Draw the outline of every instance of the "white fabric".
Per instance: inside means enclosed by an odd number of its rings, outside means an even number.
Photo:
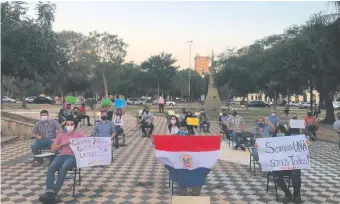
[[[172,126],[169,133],[170,135],[174,135],[178,133],[179,129],[177,126]]]
[[[124,123],[123,115],[121,118],[119,116],[115,116],[113,119],[113,121],[116,127],[117,125],[123,127]]]
[[[165,165],[166,164],[176,169],[190,169],[190,170],[198,168],[212,168],[212,166],[216,163],[219,156],[219,150],[215,151],[199,152],[174,152],[155,150],[157,160],[161,163]],[[192,157],[192,166],[188,168],[181,163],[180,159],[182,155],[188,155]]]

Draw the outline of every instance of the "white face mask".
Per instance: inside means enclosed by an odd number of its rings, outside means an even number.
[[[175,125],[176,124],[176,120],[172,120],[170,121],[172,125]]]
[[[48,118],[48,116],[41,116],[41,120],[44,121],[46,121]]]
[[[68,132],[72,132],[74,130],[74,126],[66,126],[66,131]]]
[[[276,116],[276,113],[273,113],[270,115],[275,116]]]

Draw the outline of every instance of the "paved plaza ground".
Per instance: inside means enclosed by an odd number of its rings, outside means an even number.
[[[109,166],[103,168],[97,167],[82,169],[82,184],[76,186],[75,196],[72,196],[72,188],[73,180],[66,180],[60,192],[60,197],[64,203],[125,203],[149,203],[162,204],[169,203],[170,196],[168,184],[168,172],[162,165],[158,164],[155,158],[153,146],[149,138],[141,138],[141,131],[136,129],[135,117],[127,115],[125,119],[125,129],[127,140],[127,146],[114,151],[114,162]],[[210,196],[212,203],[275,203],[275,191],[271,180],[268,194],[266,190],[267,177],[262,177],[258,169],[256,177],[249,169],[249,152],[225,150],[229,156],[223,155],[207,177],[207,185],[203,187],[202,195]],[[48,161],[39,167],[32,167],[32,154],[30,150],[31,140],[20,140],[2,147],[1,152],[1,203],[10,204],[38,203],[38,196],[44,192]],[[322,203],[327,204],[340,203],[340,153],[337,143],[331,143],[323,141],[315,141],[310,148],[312,169],[302,171],[302,199],[304,203]],[[156,117],[154,134],[163,134],[167,133],[165,117]],[[213,122],[211,130],[213,135],[219,134],[219,126]],[[88,135],[92,132],[93,127],[82,127],[79,129]],[[37,117],[38,113],[33,114],[25,113],[26,116]],[[279,198],[281,201],[284,196],[279,188]],[[178,190],[175,186],[175,195]],[[228,148],[226,144],[222,148]]]

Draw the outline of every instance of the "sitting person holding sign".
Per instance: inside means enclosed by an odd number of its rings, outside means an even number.
[[[152,134],[154,128],[153,119],[153,115],[154,114],[150,113],[149,108],[146,108],[144,113],[143,114],[141,120],[141,122],[142,126],[141,124],[142,129],[143,137],[147,137],[150,138]],[[149,132],[147,134],[146,129],[149,128],[150,128]]]
[[[55,152],[59,151],[59,153],[49,166],[48,169],[47,174],[46,187],[46,191],[44,195],[40,196],[39,201],[47,203],[53,203],[56,199],[56,197],[64,182],[67,172],[67,171],[71,170],[76,167],[76,159],[73,152],[69,146],[70,142],[70,139],[85,137],[85,135],[81,132],[75,131],[74,117],[70,117],[66,118],[65,126],[66,132],[58,134],[58,135],[51,148],[51,152]],[[57,180],[54,184],[55,179],[55,175],[56,171],[59,171]]]
[[[193,115],[189,110],[186,114],[186,118],[185,119],[187,126],[188,134],[191,135],[195,135],[194,127],[196,127],[197,128],[199,124],[198,119],[197,117],[193,116]]]

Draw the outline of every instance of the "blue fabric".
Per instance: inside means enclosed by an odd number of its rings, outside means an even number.
[[[258,152],[257,148],[254,147],[252,150],[253,159],[258,162],[259,160]]]
[[[204,185],[205,184],[205,180],[211,169],[207,168],[199,168],[191,170],[185,169],[176,169],[168,165],[165,165],[165,168],[169,170],[170,176],[170,178],[182,188],[185,187],[199,187]]]
[[[268,119],[274,126],[278,126],[280,122],[278,117],[277,116],[273,116],[271,114],[268,118]]]
[[[34,155],[38,154],[39,153],[39,149],[42,149],[48,147],[50,149],[53,143],[53,141],[49,139],[45,138],[40,138],[42,139],[37,140],[31,145],[31,149]]]
[[[270,132],[270,128],[269,126],[265,126],[260,133],[259,131],[258,133],[258,129],[255,127],[254,129],[253,127],[251,131],[254,136],[255,138],[256,136],[256,134],[260,134],[261,136],[265,138],[270,137],[272,137],[272,134]]]
[[[121,108],[121,109],[125,107],[126,105],[125,100],[121,99],[116,99],[114,103],[114,107],[117,109]]]

